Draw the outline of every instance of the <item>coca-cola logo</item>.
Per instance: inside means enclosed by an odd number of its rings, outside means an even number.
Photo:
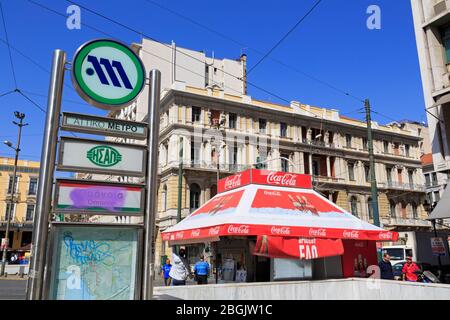
[[[270,172],[267,176],[266,180],[268,184],[272,184],[286,186],[296,186],[296,175],[287,173],[285,174],[281,174],[273,172]]]
[[[344,230],[343,233],[343,237],[345,238],[358,239],[359,237],[359,231],[354,230],[348,231],[349,230]]]
[[[217,227],[210,228],[208,233],[210,234],[208,235],[218,235],[220,231],[220,227],[219,226],[215,226]]]
[[[393,233],[391,232],[384,232],[379,234],[379,238],[382,239],[388,240],[393,238]]]
[[[322,228],[317,229],[315,228],[310,228],[309,231],[309,236],[314,237],[326,237],[326,229]]]
[[[224,189],[227,190],[236,188],[240,186],[241,184],[241,178],[242,174],[237,174],[233,176],[227,177],[224,183]]]
[[[191,237],[199,237],[200,235],[200,229],[194,229],[196,230],[192,230],[191,233]]]
[[[228,233],[231,234],[248,234],[249,232],[249,226],[247,225],[242,225],[238,226],[230,225],[228,228]]]
[[[184,231],[180,231],[182,232],[178,232],[175,234],[175,238],[178,239],[182,239],[184,236]]]
[[[272,226],[271,230],[271,234],[280,235],[290,235],[290,227],[284,227]]]

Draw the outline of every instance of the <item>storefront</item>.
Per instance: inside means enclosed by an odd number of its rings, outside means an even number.
[[[376,242],[396,240],[398,236],[396,232],[387,231],[363,221],[350,214],[313,190],[310,176],[306,175],[251,169],[219,181],[218,194],[182,221],[162,233],[163,240],[172,245],[203,246],[209,249],[212,264],[219,267],[219,279],[225,281],[270,281],[292,279],[318,279],[366,276],[370,265],[377,264]]]

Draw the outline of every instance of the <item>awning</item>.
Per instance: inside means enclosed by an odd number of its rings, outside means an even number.
[[[428,217],[427,220],[443,219],[450,218],[450,184],[447,184],[447,185],[440,200],[439,201],[436,206]]]
[[[196,239],[205,239],[215,236],[258,236],[297,237],[331,239],[352,239],[359,240],[392,241],[397,239],[398,233],[384,230],[359,219],[316,192],[311,187],[311,179],[309,175],[304,175],[251,169],[219,181],[219,191],[228,190],[218,194],[198,209],[176,225],[162,232],[163,241],[176,241]]]
[[[430,107],[428,109],[441,105],[445,104],[450,102],[450,94],[446,94],[444,95],[439,97],[434,104]]]

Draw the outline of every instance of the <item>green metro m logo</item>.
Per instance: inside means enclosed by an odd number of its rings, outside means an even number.
[[[122,155],[115,149],[109,146],[97,146],[87,151],[87,158],[94,164],[103,167],[110,167],[115,165],[122,160]]]

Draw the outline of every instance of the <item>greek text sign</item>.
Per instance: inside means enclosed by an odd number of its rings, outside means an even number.
[[[431,247],[433,255],[440,256],[444,256],[446,252],[446,249],[442,238],[440,237],[433,237],[429,240],[431,240]]]
[[[92,173],[100,173],[139,176],[144,176],[145,172],[145,161],[146,155],[145,148],[139,145],[116,143],[105,141],[64,137],[61,137],[61,141],[58,165],[58,170]]]
[[[97,107],[110,110],[119,109],[133,102],[142,90],[145,84],[145,69],[139,57],[127,46],[115,40],[105,39],[98,39],[86,43],[81,46],[75,54],[72,64],[72,81],[77,91],[81,97],[91,104]]]
[[[147,123],[128,121],[111,118],[93,116],[74,113],[63,113],[63,119],[61,129],[69,131],[73,131],[87,133],[121,137],[139,139],[146,139],[147,129]]]
[[[137,185],[133,185],[110,183],[101,183],[88,180],[74,180],[58,179],[56,185],[56,197],[55,211],[62,213],[104,214],[116,215],[138,215],[143,214],[144,192],[144,187]]]

